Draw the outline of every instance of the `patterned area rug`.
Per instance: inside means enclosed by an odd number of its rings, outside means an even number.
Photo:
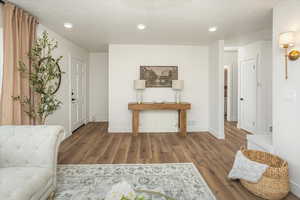
[[[118,183],[124,180],[133,186],[134,189],[141,190],[148,190],[160,192],[177,200],[215,200],[215,198],[204,180],[196,168],[192,163],[183,163],[181,164],[135,164],[113,165],[59,165],[58,170],[58,182],[55,200],[103,200],[106,194],[114,184]],[[152,195],[143,194],[147,200],[164,200],[164,198]]]

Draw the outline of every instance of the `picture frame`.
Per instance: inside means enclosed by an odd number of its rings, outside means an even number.
[[[146,82],[146,88],[171,88],[172,86],[172,80],[178,80],[178,66],[140,66],[140,80],[145,80]]]

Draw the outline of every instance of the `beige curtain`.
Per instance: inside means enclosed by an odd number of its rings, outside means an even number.
[[[27,56],[30,49],[36,38],[36,29],[38,22],[38,20],[23,10],[10,3],[5,3],[3,8],[4,30],[4,50],[3,81],[0,104],[0,123],[3,125],[15,125],[34,124],[34,121],[28,117],[28,115],[23,111],[29,109],[17,102],[18,101],[13,101],[12,96],[26,96],[31,97],[32,95],[29,85],[28,78],[20,75],[22,74],[18,71],[19,65],[19,61],[23,61],[28,66],[30,66],[30,61]]]

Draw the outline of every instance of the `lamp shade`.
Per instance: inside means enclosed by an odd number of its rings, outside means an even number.
[[[134,80],[134,88],[137,90],[141,90],[145,89],[146,82],[144,81],[146,80]]]
[[[172,83],[172,89],[177,90],[182,90],[184,87],[184,81],[182,80],[173,80]]]
[[[289,32],[281,33],[279,37],[279,44],[281,48],[286,48],[293,47],[295,44],[296,37],[296,33],[291,31],[292,32]]]

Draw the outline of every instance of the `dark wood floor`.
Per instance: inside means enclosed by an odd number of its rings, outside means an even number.
[[[232,165],[235,153],[240,147],[246,143],[246,133],[236,128],[233,124],[226,122],[225,125],[226,140],[218,140],[208,133],[192,133],[185,137],[180,137],[175,134],[141,134],[137,137],[133,137],[129,134],[107,134],[107,125],[104,123],[101,124],[91,123],[77,130],[73,135],[63,142],[60,148],[59,159],[59,164],[109,164],[114,163],[118,164],[131,163],[166,163],[193,162],[201,173],[216,196],[220,200],[256,200],[261,199],[247,192],[237,181],[231,181],[226,178],[229,171]],[[292,200],[296,200],[296,196],[290,195],[285,199]]]

